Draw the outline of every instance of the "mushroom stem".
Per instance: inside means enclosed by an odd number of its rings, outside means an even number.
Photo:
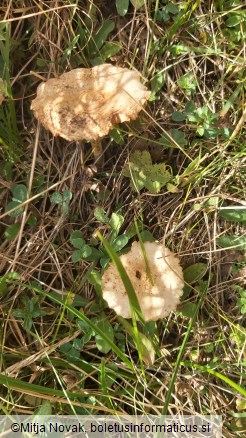
[[[103,152],[101,140],[97,140],[95,141],[91,141],[92,151],[94,158],[94,164],[96,164],[99,168],[103,166],[104,159],[103,158]]]

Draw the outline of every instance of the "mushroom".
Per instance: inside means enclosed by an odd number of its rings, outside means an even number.
[[[153,283],[152,285],[146,270],[146,265],[141,247],[139,242],[134,242],[129,252],[119,257],[130,279],[136,293],[143,316],[146,321],[154,321],[165,317],[172,311],[176,309],[183,291],[184,284],[183,273],[177,256],[162,244],[151,242],[145,242],[144,245]],[[111,263],[104,273],[102,279],[102,293],[110,308],[114,309],[117,315],[127,318],[131,318],[131,310],[128,295],[115,265]]]
[[[46,82],[39,85],[37,89],[37,96],[32,102],[31,107],[36,117],[46,129],[50,130],[54,136],[59,136],[70,141],[88,140],[92,143],[94,155],[98,157],[102,153],[101,140],[116,124],[136,119],[143,105],[151,94],[140,81],[140,73],[124,68],[114,66],[110,64],[104,64],[90,68],[79,68],[63,74],[57,78],[50,79]]]

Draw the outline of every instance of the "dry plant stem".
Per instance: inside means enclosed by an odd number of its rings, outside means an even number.
[[[91,141],[92,151],[94,159],[94,164],[97,165],[98,168],[102,168],[104,163],[103,151],[102,146],[101,140],[96,140],[98,141]]]
[[[44,82],[46,82],[46,78],[38,73],[34,71],[32,71],[31,69],[30,74],[43,81]]]
[[[34,364],[34,362],[37,362],[46,357],[54,351],[55,351],[63,345],[72,340],[77,338],[81,333],[81,330],[77,330],[71,335],[69,335],[64,338],[55,344],[47,347],[43,347],[39,352],[35,353],[20,361],[12,365],[5,369],[5,374],[11,377],[11,376],[14,377],[18,373],[24,368],[27,366],[30,366],[30,364]]]
[[[40,123],[38,123],[37,126],[36,136],[35,141],[33,155],[32,164],[29,181],[28,190],[28,200],[30,196],[33,180],[36,161],[38,147],[40,128]],[[21,225],[20,230],[18,237],[15,254],[11,270],[14,271],[16,262],[18,258],[19,254],[22,237],[27,215],[28,208],[28,204],[26,204],[25,207],[22,217]]]
[[[1,23],[7,23],[15,21],[17,21],[30,18],[35,17],[39,15],[43,15],[51,12],[60,10],[61,9],[74,7],[76,10],[78,6],[75,4],[69,4],[71,5],[60,6],[56,6],[58,7],[51,8],[45,11],[42,11],[29,14],[18,17],[10,18],[2,20]],[[7,11],[5,15],[7,15],[8,11]]]
[[[246,108],[245,108],[240,119],[237,124],[229,139],[229,142],[231,142],[237,135],[240,129],[241,129],[245,122],[246,118]]]

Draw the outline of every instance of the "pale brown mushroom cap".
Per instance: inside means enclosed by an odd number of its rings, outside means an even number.
[[[184,284],[182,268],[176,255],[167,248],[160,244],[152,242],[145,242],[144,246],[154,284],[152,286],[146,272],[146,267],[141,247],[139,242],[134,242],[130,252],[119,257],[131,281],[138,299],[145,321],[154,321],[165,317],[172,311],[176,309],[183,291]],[[102,287],[103,297],[107,302],[110,308],[114,309],[117,314],[126,318],[130,318],[131,314],[130,305],[126,291],[117,269],[112,262],[109,267],[104,273],[102,279]]]
[[[110,64],[104,64],[91,68],[87,68],[75,69],[63,74],[58,79],[50,79],[46,82],[39,85],[37,89],[37,97],[32,101],[31,108],[34,112],[35,116],[45,128],[51,131],[54,136],[60,136],[70,141],[75,140],[81,140],[96,141],[108,134],[111,129],[117,124],[127,121],[136,119],[143,105],[149,97],[150,93],[145,86],[140,83],[140,73],[123,68],[117,67]]]

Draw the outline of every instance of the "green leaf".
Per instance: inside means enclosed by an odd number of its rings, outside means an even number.
[[[63,202],[68,202],[72,199],[72,195],[73,196],[71,191],[65,189],[63,192]]]
[[[75,247],[73,248],[82,249],[85,244],[85,240],[83,238],[82,232],[78,230],[73,232],[72,233],[70,237],[70,243]]]
[[[178,187],[171,183],[167,183],[167,190],[171,193],[178,193],[179,190]]]
[[[185,114],[187,115],[194,114],[192,113],[196,110],[196,106],[194,101],[193,100],[189,100],[185,106]]]
[[[102,298],[101,278],[101,275],[96,270],[92,270],[89,274],[87,278],[89,283],[93,285],[96,292],[99,298]]]
[[[219,212],[219,216],[229,221],[232,221],[241,223],[246,224],[246,208],[241,209],[241,208],[230,208],[223,209],[223,207],[222,206]]]
[[[81,250],[77,250],[73,252],[71,258],[72,262],[75,263],[76,263],[81,260],[82,256],[81,258]]]
[[[239,23],[240,25],[241,20],[242,20],[240,15],[232,15],[226,20],[225,25],[228,27],[234,27],[238,25]]]
[[[236,401],[237,412],[238,411],[245,411],[246,413],[246,399],[244,399],[238,398]]]
[[[91,251],[89,256],[88,257],[84,257],[84,258],[88,258],[89,261],[96,261],[100,259],[100,258],[104,256],[104,253],[100,250],[95,249],[97,248],[90,247]]]
[[[116,55],[122,48],[121,44],[117,42],[106,42],[103,46],[100,51],[100,57],[105,61],[109,58]]]
[[[155,242],[156,240],[151,232],[147,230],[143,230],[140,234],[141,238],[143,242]]]
[[[77,294],[74,294],[69,292],[69,295],[68,304],[74,305],[72,306],[77,307],[84,307],[87,303],[88,305],[88,299],[81,296]]]
[[[100,260],[101,267],[104,269],[106,269],[108,267],[110,259],[107,257],[102,257]]]
[[[7,279],[3,277],[1,278],[0,279],[0,297],[3,297],[7,294],[8,290],[6,280]]]
[[[175,4],[171,3],[170,3],[166,6],[166,10],[170,13],[174,15],[178,14],[179,13],[179,9],[178,8]]]
[[[225,236],[219,237],[215,240],[220,247],[225,248],[235,247],[239,250],[246,250],[246,237],[241,237],[230,235],[229,236]]]
[[[104,313],[100,315],[100,317],[104,318],[96,321],[97,326],[111,342],[115,341],[114,340],[114,331],[105,314]],[[111,346],[105,339],[100,336],[100,334],[96,334],[95,338],[96,342],[96,347],[97,345],[98,350],[105,354],[106,354],[111,350]]]
[[[7,212],[20,205],[20,202],[18,201],[10,201],[12,202],[8,203],[5,209],[5,212]],[[14,217],[16,217],[23,213],[24,207],[21,207],[16,210],[10,213],[9,212],[9,216]]]
[[[37,223],[37,217],[35,215],[31,214],[28,219],[27,221],[28,222],[26,223],[32,227],[34,227]]]
[[[67,214],[69,210],[69,204],[67,202],[63,202],[61,206],[61,213],[63,214]]]
[[[90,246],[86,245],[85,244],[81,250],[81,254],[82,258],[86,258],[90,256],[92,253],[92,248],[91,250]]]
[[[155,75],[151,80],[151,90],[153,95],[155,95],[163,86],[165,82],[165,77],[164,72],[160,70],[161,71],[157,71]]]
[[[162,21],[167,22],[170,18],[170,16],[168,12],[167,7],[165,7],[161,10],[157,11],[156,16],[156,20],[164,20]]]
[[[197,131],[196,131],[199,136],[200,134],[201,138],[204,134],[204,130],[205,131],[203,127],[201,127],[197,128]]]
[[[112,247],[114,250],[114,251],[118,252],[127,245],[129,239],[128,238],[126,235],[119,235],[112,243]]]
[[[145,0],[130,0],[132,4],[136,9],[137,10],[141,8],[145,3]]]
[[[186,119],[186,115],[184,113],[177,111],[173,113],[172,116],[172,120],[178,122],[184,121]]]
[[[27,188],[25,185],[21,184],[14,185],[11,189],[13,196],[13,201],[19,201],[20,203],[25,201],[27,198],[27,192],[28,194]]]
[[[6,239],[9,240],[13,240],[18,235],[21,225],[20,223],[16,223],[12,224],[6,229],[4,234]]]
[[[177,82],[180,87],[184,90],[185,90],[187,95],[190,95],[195,92],[196,88],[196,80],[194,76],[193,72],[189,72],[179,78]]]
[[[73,347],[68,351],[67,356],[68,358],[75,359],[75,360],[80,358],[80,352]]]
[[[120,16],[122,16],[126,15],[126,14],[128,10],[129,4],[129,0],[116,0],[116,5],[117,11]]]
[[[72,346],[71,342],[66,342],[68,343],[65,343],[62,345],[61,346],[59,349],[62,353],[66,354],[67,353],[71,350]]]
[[[13,180],[13,163],[11,162],[0,162],[0,175],[5,179],[10,182]]]
[[[28,331],[30,331],[31,327],[32,329],[33,322],[32,317],[33,316],[29,315],[25,317],[23,324],[23,328]]]
[[[77,325],[79,329],[85,332],[89,331],[90,329],[89,325],[85,322],[87,321],[79,320],[77,320]]]
[[[41,309],[36,309],[38,310],[33,310],[31,317],[34,318],[35,318],[46,315],[46,311],[45,311]]]
[[[113,230],[118,234],[120,229],[124,222],[124,217],[121,215],[113,212],[111,217],[109,223]]]
[[[190,318],[193,316],[196,309],[196,304],[192,303],[185,303],[179,308],[179,312],[180,312],[182,316]]]
[[[101,49],[109,34],[114,30],[115,26],[115,25],[114,21],[110,20],[105,20],[97,33],[94,37],[94,44],[95,44],[98,51]]]
[[[152,160],[149,151],[135,151],[130,157],[129,163],[129,167],[126,165],[122,172],[124,176],[131,178],[131,189],[139,191],[144,187],[154,193],[158,193],[163,186],[171,179],[171,173],[166,169],[166,165],[163,163],[156,164],[152,164]]]
[[[20,309],[15,309],[12,311],[12,315],[18,318],[24,318],[26,314],[26,312]]]
[[[63,201],[63,197],[61,193],[57,192],[54,192],[51,196],[51,202],[52,204],[56,204],[61,205]]]
[[[82,259],[84,259],[88,257],[92,254],[92,248],[91,248],[87,245],[83,245],[82,248],[77,250],[72,253],[72,257],[71,258],[73,263],[76,263]]]
[[[184,271],[184,279],[186,283],[191,284],[192,284],[203,278],[206,273],[208,268],[207,264],[203,263],[197,263],[187,267]]]
[[[44,400],[42,403],[42,404],[35,413],[35,416],[32,421],[35,422],[39,422],[43,421],[44,423],[45,419],[44,416],[47,416],[47,422],[48,420],[50,415],[52,415],[52,406],[49,400]],[[41,418],[38,416],[42,416]]]
[[[82,339],[78,339],[78,338],[73,341],[73,346],[76,350],[81,351],[82,351],[85,343],[83,337]]]
[[[179,44],[175,45],[175,44],[173,45],[168,47],[168,51],[175,56],[181,55],[187,53],[189,53],[191,49],[187,46],[183,44]]]
[[[122,133],[120,128],[116,127],[112,130],[111,130],[109,135],[112,140],[116,142],[116,143],[120,145],[124,145],[125,143],[124,137]]]
[[[109,222],[109,218],[107,217],[107,213],[101,208],[97,207],[96,209],[95,207],[94,214],[95,218],[100,222],[107,223]]]
[[[187,141],[183,132],[177,129],[172,129],[168,131],[167,132],[180,147],[183,147],[187,145]],[[175,143],[164,133],[160,139],[161,140],[159,140],[163,147],[168,148],[175,148],[177,147]]]
[[[208,139],[214,140],[219,135],[219,131],[218,128],[205,128],[204,131],[204,136]]]

